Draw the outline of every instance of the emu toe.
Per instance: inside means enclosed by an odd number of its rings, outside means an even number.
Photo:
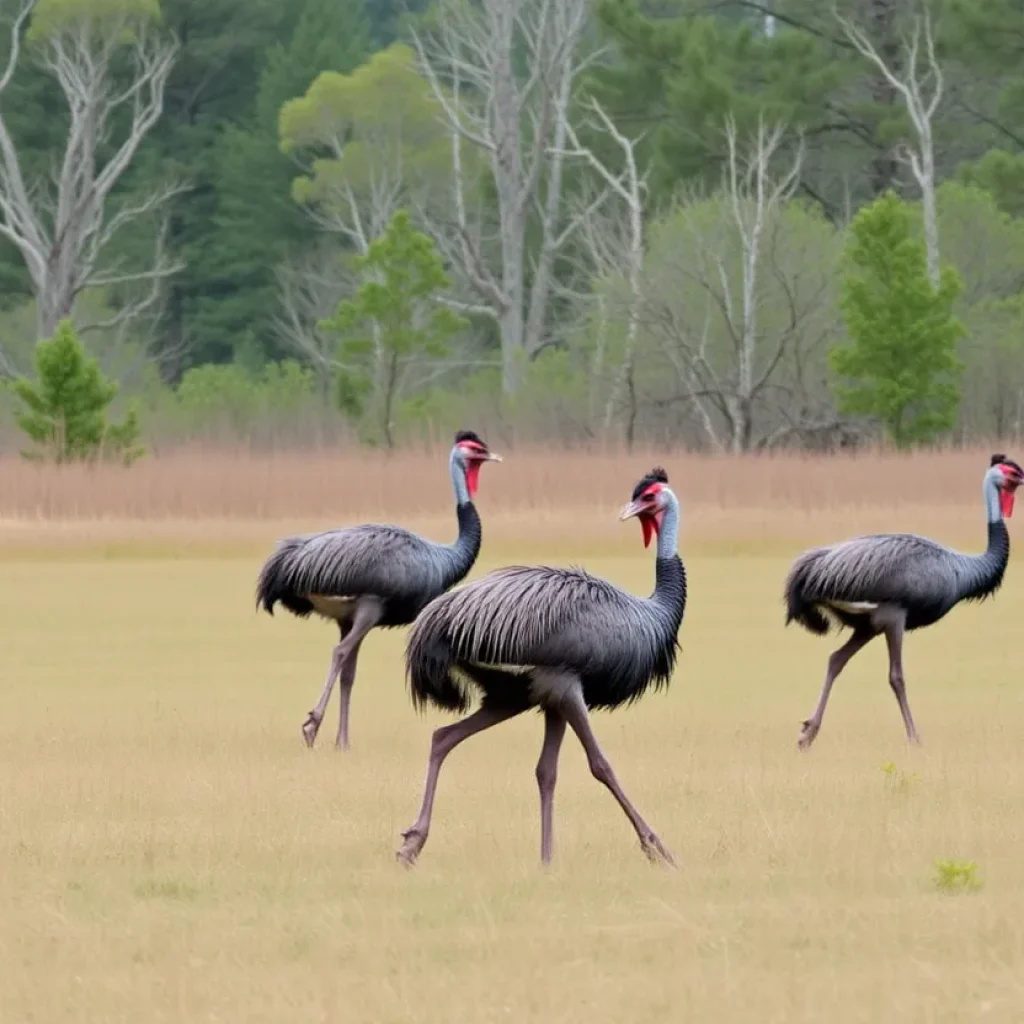
[[[658,863],[673,868],[677,866],[673,856],[662,843],[655,833],[651,833],[641,839],[641,849],[652,863]]]
[[[417,858],[426,840],[426,836],[414,829],[402,833],[403,844],[396,854],[396,860],[405,867],[410,868],[414,866]]]
[[[302,732],[305,744],[308,748],[312,748],[314,744],[320,725],[320,721],[311,710],[302,726]]]
[[[799,749],[805,751],[810,748],[819,731],[819,725],[812,720],[808,720],[802,723],[802,728],[798,743]]]

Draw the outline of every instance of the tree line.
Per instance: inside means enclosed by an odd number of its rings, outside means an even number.
[[[92,449],[139,454],[139,431],[158,437],[347,435],[387,446],[472,421],[500,434],[571,441],[669,442],[732,452],[787,446],[827,449],[885,437],[897,445],[1019,436],[1024,420],[1024,5],[1008,0],[416,0],[2,0],[0,22],[0,410],[35,442],[34,454],[71,453],[69,395],[90,394]],[[125,402],[118,427],[103,426],[104,410]]]

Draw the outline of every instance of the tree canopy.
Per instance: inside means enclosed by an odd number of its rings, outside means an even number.
[[[221,386],[239,411],[230,429],[248,432],[283,380],[298,381],[272,429],[324,436],[347,431],[396,443],[468,417],[505,435],[679,443],[738,451],[782,445],[831,446],[886,433],[898,443],[1012,433],[1024,423],[1024,372],[1016,339],[1024,293],[1024,16],[1016,0],[837,0],[723,0],[521,0],[437,0],[4,0],[0,34],[0,378],[33,379],[35,348],[69,319],[88,355],[146,409],[153,430],[183,431],[187,407],[205,424],[213,411],[194,397]],[[337,310],[362,304],[387,270],[366,260],[397,230],[428,240],[445,282],[436,300],[462,324],[436,353],[423,346],[398,377],[394,414],[381,419],[379,366],[335,329]],[[0,441],[15,423],[10,390],[0,393]],[[361,322],[376,325],[375,360],[386,318],[382,309]],[[930,291],[914,275],[922,243]]]

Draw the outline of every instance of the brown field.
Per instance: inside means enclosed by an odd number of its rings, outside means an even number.
[[[331,749],[337,711],[332,705],[314,753],[303,748],[298,727],[319,690],[333,638],[327,625],[254,613],[253,578],[274,536],[367,518],[395,519],[447,538],[454,527],[441,452],[384,457],[193,452],[155,458],[129,471],[47,469],[0,462],[0,1022],[334,1022],[376,1024],[739,1022],[752,1024],[1020,1022],[1024,1014],[1024,694],[1018,677],[1024,574],[1013,564],[996,602],[964,608],[906,642],[908,693],[925,745],[910,750],[885,679],[884,646],[872,645],[840,679],[814,751],[795,751],[799,722],[813,709],[830,643],[782,626],[780,588],[790,557],[807,544],[877,529],[909,529],[973,549],[985,541],[979,489],[989,450],[928,455],[716,460],[683,455],[516,452],[481,480],[486,553],[472,575],[511,561],[580,562],[635,592],[650,590],[653,567],[635,525],[615,521],[637,476],[662,461],[684,501],[683,547],[692,587],[673,687],[594,722],[626,789],[680,861],[678,872],[649,867],[614,800],[589,777],[579,746],[566,739],[556,805],[556,864],[541,868],[534,769],[542,728],[532,715],[474,739],[452,755],[441,782],[432,836],[414,872],[398,869],[391,852],[416,811],[431,728],[447,719],[412,712],[401,679],[403,631],[370,636],[353,698],[353,751],[341,756]],[[978,890],[946,893],[935,883],[938,861],[977,862]]]

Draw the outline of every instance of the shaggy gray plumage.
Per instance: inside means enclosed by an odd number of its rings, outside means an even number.
[[[580,738],[594,776],[610,789],[631,822],[648,857],[671,863],[671,856],[626,797],[589,726],[588,707],[614,707],[632,701],[652,686],[667,684],[675,662],[678,632],[686,605],[686,573],[677,551],[679,504],[667,485],[667,475],[659,469],[644,477],[622,517],[645,516],[644,537],[660,523],[654,594],[640,599],[583,570],[518,566],[502,569],[438,597],[420,614],[409,636],[406,659],[412,697],[418,708],[428,703],[450,710],[467,710],[475,691],[482,697],[482,706],[473,715],[434,732],[421,810],[396,856],[411,866],[427,839],[440,766],[452,749],[467,738],[535,706],[545,711],[545,739],[536,773],[541,797],[542,861],[551,859],[552,803],[560,745],[567,726]]]
[[[296,616],[305,617],[314,612],[338,624],[342,641],[336,646],[321,696],[302,727],[307,746],[314,742],[336,679],[340,679],[341,699],[338,746],[348,746],[348,708],[360,643],[374,627],[393,627],[411,623],[429,601],[466,576],[480,551],[482,532],[480,518],[471,499],[471,485],[483,461],[499,460],[474,432],[459,431],[448,462],[457,505],[458,537],[452,545],[438,544],[394,525],[370,524],[287,538],[279,543],[262,568],[257,583],[257,604],[271,614],[278,601]]]
[[[418,707],[430,702],[450,710],[466,710],[476,685],[493,704],[530,704],[528,679],[492,666],[564,668],[580,676],[587,707],[613,707],[640,697],[649,687],[667,684],[676,659],[677,638],[686,600],[686,574],[680,559],[658,559],[656,571],[658,585],[652,598],[638,598],[578,568],[516,567],[501,569],[438,598],[423,611],[410,636],[406,657],[413,698]]]
[[[261,570],[257,588],[259,604],[271,614],[277,600],[296,615],[307,616],[314,611],[311,595],[354,597],[369,593],[388,599],[390,611],[382,626],[406,625],[430,600],[464,577],[471,567],[479,551],[481,536],[478,518],[472,505],[459,508],[460,532],[455,545],[440,545],[394,525],[365,525],[284,539]]]
[[[908,738],[916,742],[917,734],[906,696],[902,660],[903,633],[936,623],[961,601],[982,600],[995,593],[1002,583],[1009,556],[1009,535],[1001,513],[1000,492],[1005,489],[1011,496],[1024,478],[1024,471],[1001,453],[993,456],[982,485],[989,534],[986,550],[980,555],[964,554],[912,533],[865,536],[803,553],[795,561],[785,581],[786,623],[796,621],[813,633],[826,634],[833,625],[852,627],[854,635],[831,656],[818,704],[812,716],[803,723],[799,745],[806,750],[817,736],[833,683],[850,659],[875,636],[885,634],[889,651],[889,681],[899,704]]]
[[[798,621],[812,632],[823,634],[829,631],[831,621],[852,626],[857,613],[835,608],[831,602],[894,604],[906,609],[908,631],[936,622],[962,600],[981,600],[1000,587],[1009,556],[1009,536],[1002,521],[989,526],[989,543],[983,555],[966,555],[918,535],[900,534],[866,536],[804,553],[795,562],[786,580],[787,622]]]

